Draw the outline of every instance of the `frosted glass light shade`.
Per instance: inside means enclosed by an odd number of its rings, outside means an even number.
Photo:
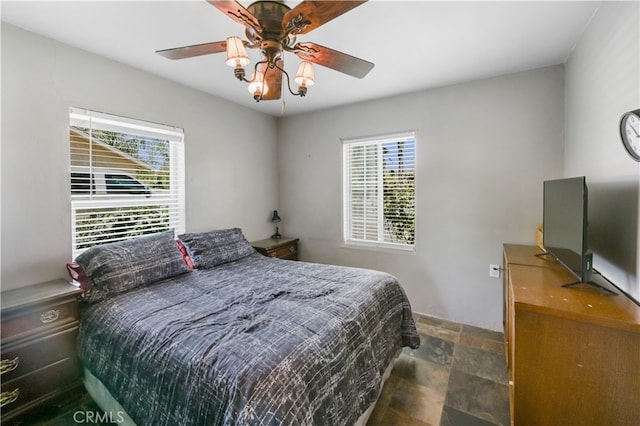
[[[300,65],[296,74],[294,80],[299,86],[309,87],[315,84],[314,80],[314,76],[313,67],[311,63],[306,61],[302,61]]]
[[[243,67],[249,64],[250,60],[247,53],[242,40],[238,37],[233,36],[226,39],[226,52],[227,54],[226,65],[233,67]]]
[[[255,71],[252,75],[251,81],[248,86],[248,90],[251,94],[256,95],[256,94],[260,95],[265,95],[268,91],[268,85],[264,81],[264,74],[259,71]]]

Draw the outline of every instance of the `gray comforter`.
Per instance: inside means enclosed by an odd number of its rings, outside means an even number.
[[[237,261],[206,270],[196,270],[83,307],[79,343],[81,361],[109,390],[138,425],[312,425],[352,425],[377,397],[384,369],[402,346],[418,347],[419,340],[405,294],[395,278],[387,274],[369,270],[272,259],[255,254]]]

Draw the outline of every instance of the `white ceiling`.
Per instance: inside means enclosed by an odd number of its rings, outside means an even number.
[[[354,78],[320,66],[315,66],[316,82],[304,99],[284,94],[286,108],[283,114],[281,101],[254,102],[245,85],[234,78],[232,69],[224,64],[224,53],[173,61],[157,55],[156,50],[222,40],[231,35],[244,36],[244,29],[203,0],[159,1],[2,1],[0,10],[3,21],[226,99],[272,115],[291,115],[330,107],[547,66],[565,62],[600,4],[592,1],[534,1],[471,2],[393,1],[372,0],[307,34],[299,36],[297,41],[310,41],[375,63],[374,69],[363,79]],[[289,73],[295,73],[299,59],[285,52],[285,67]],[[257,60],[257,50],[248,50],[253,62]],[[300,1],[286,1],[291,8]],[[246,8],[252,1],[240,1]]]

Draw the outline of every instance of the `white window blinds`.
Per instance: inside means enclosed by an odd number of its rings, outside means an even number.
[[[88,247],[174,229],[177,234],[185,231],[185,198],[183,129],[85,110],[71,108],[69,118],[70,166],[70,187],[72,218],[72,252],[74,258]]]
[[[343,230],[345,243],[349,243],[408,249],[413,249],[415,242],[415,153],[416,145],[414,132],[404,132],[375,138],[343,140]]]

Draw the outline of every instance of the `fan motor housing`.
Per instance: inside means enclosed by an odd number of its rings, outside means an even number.
[[[283,45],[280,41],[267,39],[261,42],[260,47],[261,50],[264,55],[270,62],[280,55],[283,49]]]
[[[282,26],[283,17],[291,8],[283,3],[276,1],[257,1],[248,6],[247,9],[258,21],[262,29],[262,34],[256,34],[254,30],[248,28],[246,32],[248,36],[253,35],[253,39],[269,39],[282,40],[285,36]]]

